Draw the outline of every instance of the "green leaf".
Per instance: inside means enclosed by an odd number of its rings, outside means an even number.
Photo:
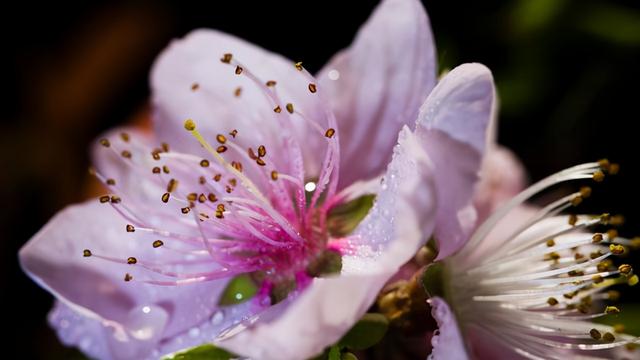
[[[258,292],[258,287],[250,276],[246,274],[238,275],[230,281],[220,297],[219,305],[224,306],[239,304],[253,297]]]
[[[307,267],[306,272],[309,276],[314,277],[319,277],[331,275],[340,273],[342,268],[342,257],[340,253],[336,251],[330,249],[322,251],[315,259],[313,259]]]
[[[389,324],[388,320],[384,315],[377,313],[366,313],[352,328],[338,343],[338,346],[345,347],[354,350],[364,350],[378,343],[383,338],[387,331]]]
[[[621,314],[611,314],[595,319],[595,322],[612,326],[619,324],[624,325],[624,333],[635,336],[640,336],[640,304],[625,303],[617,305],[621,309]]]
[[[237,356],[213,345],[209,344],[205,344],[200,346],[189,349],[188,350],[176,353],[163,358],[165,360],[229,360],[237,357]]]
[[[374,203],[375,195],[364,195],[346,203],[336,206],[330,210],[327,220],[327,224],[329,232],[332,236],[337,237],[345,236],[351,233],[364,218],[368,213]]]
[[[443,280],[444,267],[441,262],[436,262],[431,264],[427,266],[422,275],[421,281],[423,286],[429,297],[439,296],[441,297],[445,297],[444,287]]]
[[[357,356],[352,353],[348,352],[346,352],[341,355],[341,360],[358,360]]]
[[[341,347],[333,345],[329,350],[328,356],[328,360],[341,360],[340,349],[340,348]]]

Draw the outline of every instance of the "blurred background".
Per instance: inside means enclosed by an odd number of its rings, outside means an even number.
[[[18,267],[16,252],[54,213],[71,203],[80,201],[90,193],[88,149],[92,140],[108,128],[145,117],[149,92],[147,78],[152,61],[170,40],[201,26],[221,29],[293,59],[304,61],[306,68],[317,71],[333,53],[349,44],[360,25],[366,20],[377,1],[358,1],[358,7],[346,7],[344,1],[300,2],[256,2],[249,5],[238,2],[104,1],[35,4],[13,1],[3,6],[1,26],[3,43],[2,78],[4,85],[0,131],[0,196],[3,205],[0,220],[0,300],[4,314],[2,325],[10,333],[1,351],[27,359],[57,359],[82,358],[77,351],[63,348],[45,322],[53,298],[28,279]],[[636,0],[534,0],[465,2],[425,0],[438,48],[439,65],[442,71],[463,62],[479,61],[493,69],[501,101],[499,140],[522,158],[532,181],[574,164],[606,157],[621,163],[620,176],[594,188],[594,195],[584,206],[585,211],[623,213],[628,222],[620,231],[625,236],[640,235],[640,156],[640,138],[636,130],[640,117],[640,3]],[[638,290],[624,292],[623,305],[639,301]]]

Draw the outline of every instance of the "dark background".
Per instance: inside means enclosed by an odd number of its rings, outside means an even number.
[[[358,7],[347,7],[347,1],[241,3],[236,1],[191,3],[162,1],[94,2],[76,4],[13,2],[4,5],[0,20],[2,44],[2,110],[0,114],[0,196],[2,207],[0,222],[0,293],[3,331],[10,333],[1,351],[5,354],[17,351],[23,359],[79,358],[77,353],[61,346],[44,320],[53,298],[28,279],[18,267],[16,252],[53,214],[67,204],[81,200],[93,192],[87,175],[89,143],[101,132],[113,126],[144,117],[148,94],[147,77],[152,61],[172,37],[182,36],[193,28],[210,27],[232,33],[292,59],[303,60],[307,69],[318,70],[333,53],[349,44],[358,27],[367,19],[376,1],[357,1]],[[441,70],[463,62],[479,61],[493,70],[501,100],[499,141],[519,154],[533,180],[574,164],[606,157],[622,163],[621,176],[595,188],[595,196],[584,205],[586,211],[623,213],[628,221],[621,233],[630,236],[640,234],[639,186],[640,170],[638,125],[640,96],[640,7],[638,1],[578,0],[533,0],[487,1],[425,1],[436,39]],[[627,302],[638,302],[637,290],[624,295]]]

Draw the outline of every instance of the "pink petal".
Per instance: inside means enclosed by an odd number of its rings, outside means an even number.
[[[432,308],[432,315],[438,324],[439,330],[438,334],[433,336],[431,342],[433,347],[432,356],[434,360],[446,359],[447,360],[465,360],[469,358],[466,352],[464,343],[454,315],[451,311],[447,303],[442,299],[438,297],[432,297],[428,301]]]
[[[374,207],[344,246],[343,269],[339,277],[329,278],[318,278],[274,320],[259,321],[245,330],[230,338],[218,341],[220,345],[240,355],[258,359],[298,359],[312,357],[339,339],[368,309],[385,283],[404,263],[408,261],[423,243],[424,233],[428,234],[433,225],[432,218],[434,204],[431,191],[424,186],[430,184],[420,166],[415,163],[424,159],[424,154],[415,154],[422,151],[409,130],[405,129],[401,134],[400,142],[386,176]]]
[[[472,204],[472,198],[478,178],[483,155],[494,115],[495,99],[493,80],[490,72],[485,66],[478,64],[464,64],[454,69],[444,77],[431,93],[421,108],[417,123],[416,133],[433,164],[438,197],[438,209],[435,233],[439,248],[438,259],[442,259],[458,250],[466,241],[476,222],[476,214]]]
[[[231,139],[228,134],[233,130],[238,130],[237,140],[245,146],[256,147],[261,144],[272,150],[280,148],[279,135],[290,130],[294,138],[304,145],[303,152],[307,169],[317,176],[324,151],[325,139],[305,121],[295,116],[290,117],[285,108],[286,103],[291,102],[296,110],[317,121],[321,121],[323,114],[317,95],[308,90],[309,81],[294,66],[294,62],[260,48],[238,38],[213,30],[200,29],[189,33],[186,37],[172,42],[157,59],[151,74],[151,83],[154,112],[154,123],[159,140],[169,142],[172,147],[184,152],[198,154],[203,151],[198,143],[183,127],[184,120],[191,118],[195,121],[199,130],[208,141],[215,143],[215,136],[220,133]],[[288,118],[287,127],[282,127],[274,118],[275,103],[267,96],[265,83],[270,80],[276,81],[275,90],[280,97],[281,117]],[[235,75],[235,65],[221,63],[221,59],[225,53],[231,53],[234,61],[242,63],[243,75]],[[270,151],[269,155],[278,157],[283,161],[293,161],[287,153]],[[248,78],[248,72],[260,79],[258,84]],[[241,88],[241,95],[236,98],[234,94],[237,88]],[[196,91],[191,90],[194,84],[199,85]]]
[[[22,267],[36,282],[51,292],[65,305],[78,314],[77,321],[58,322],[54,324],[59,331],[83,325],[87,319],[97,321],[101,326],[86,327],[88,331],[96,332],[83,334],[95,343],[107,341],[102,349],[90,354],[100,358],[119,358],[142,357],[149,353],[160,340],[173,336],[210,317],[216,306],[225,281],[216,281],[176,287],[161,287],[139,283],[134,280],[148,278],[149,274],[138,266],[110,262],[97,258],[97,254],[111,256],[124,261],[130,256],[162,263],[163,249],[152,249],[153,237],[137,233],[135,237],[124,231],[126,223],[108,204],[99,204],[96,199],[86,203],[68,207],[59,213],[21,249],[19,256]],[[128,282],[123,281],[125,273],[133,274],[134,281]],[[83,249],[89,249],[95,254],[91,257],[83,257]]]
[[[395,143],[394,135],[405,125],[412,125],[416,118],[419,107],[435,84],[436,74],[435,49],[428,18],[420,2],[413,0],[384,0],[376,9],[373,14],[360,30],[351,46],[336,55],[320,72],[318,76],[320,87],[328,92],[332,106],[337,118],[342,140],[342,154],[341,183],[347,185],[355,181],[381,175],[391,156],[391,151]]]

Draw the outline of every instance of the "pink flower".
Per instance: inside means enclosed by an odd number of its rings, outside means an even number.
[[[382,286],[417,250],[438,221],[469,205],[467,194],[439,193],[436,220],[434,192],[447,182],[469,182],[477,164],[440,164],[448,143],[458,141],[434,132],[434,154],[440,174],[425,172],[431,165],[409,129],[399,130],[415,121],[420,106],[435,84],[435,52],[426,14],[417,0],[386,0],[377,8],[350,48],[336,55],[316,77],[295,63],[228,35],[211,30],[198,30],[175,42],[159,56],[151,75],[155,133],[148,134],[132,129],[120,129],[107,133],[94,150],[95,173],[112,194],[64,209],[24,246],[19,255],[24,270],[59,300],[49,317],[61,340],[96,358],[152,358],[211,340],[240,355],[263,359],[309,358],[340,338],[369,307]],[[494,96],[484,68],[469,64],[451,72],[438,87],[452,92],[451,97],[431,94],[438,102],[432,110],[444,121],[437,125],[446,130],[450,119],[481,113],[480,127],[487,123]],[[326,218],[333,207],[363,194],[376,193],[376,204],[353,232],[341,238],[330,235]],[[240,274],[253,274],[261,289],[249,302],[223,308],[217,303],[229,279]],[[323,273],[335,270],[335,261],[341,261],[340,273],[325,277]],[[479,141],[466,150],[476,151]]]
[[[451,226],[452,231],[436,231],[436,240],[440,248],[439,261],[426,270],[425,276],[427,283],[436,283],[429,302],[439,326],[439,333],[432,338],[432,359],[465,359],[472,358],[505,359],[525,358],[529,359],[600,358],[625,358],[634,355],[633,351],[640,339],[625,334],[613,327],[594,323],[592,319],[619,312],[618,307],[602,305],[606,301],[615,301],[619,295],[616,291],[606,291],[613,285],[624,283],[635,285],[639,280],[627,263],[615,266],[609,258],[640,246],[637,239],[632,240],[622,237],[613,229],[600,233],[589,230],[596,226],[615,226],[620,220],[606,215],[561,215],[562,212],[575,206],[591,194],[591,188],[584,187],[541,208],[524,205],[530,198],[557,184],[582,179],[602,180],[606,173],[617,174],[618,166],[605,161],[583,164],[556,173],[519,192],[524,178],[522,168],[505,149],[493,149],[486,154],[481,171],[481,177],[474,196],[474,204],[480,217],[478,221],[472,216],[459,217],[460,221]],[[451,137],[458,137],[470,144],[482,137],[482,128],[471,132],[469,124],[451,123]],[[434,121],[423,111],[418,121],[418,129],[433,128]],[[469,237],[460,237],[459,229],[470,229]],[[432,146],[423,135],[422,147]],[[462,183],[462,190],[468,189],[470,183]],[[466,154],[476,163],[477,157]],[[451,148],[450,153],[461,153]]]

